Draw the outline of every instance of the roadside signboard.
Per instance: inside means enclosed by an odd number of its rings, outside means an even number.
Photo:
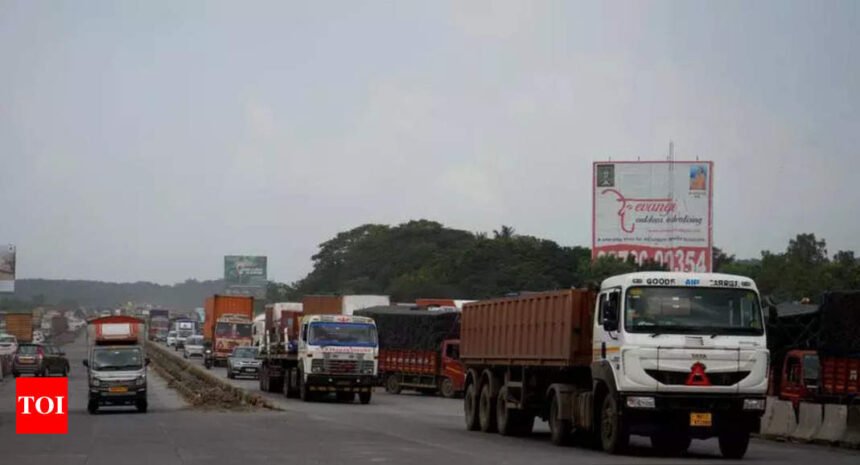
[[[263,256],[242,256],[233,255],[229,256],[225,256],[224,267],[225,294],[239,296],[251,296],[258,299],[265,299],[267,283],[267,257]]]
[[[707,272],[712,270],[712,215],[713,163],[709,161],[679,162],[661,161],[636,161],[622,162],[594,162],[593,184],[592,259],[608,254],[624,259],[632,255],[638,263],[650,260],[666,264],[671,271]]]
[[[15,291],[16,250],[14,245],[8,245],[0,246],[0,293],[11,293]]]

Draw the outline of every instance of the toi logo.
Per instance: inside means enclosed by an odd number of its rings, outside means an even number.
[[[68,378],[19,378],[15,379],[16,387],[16,434],[66,434],[68,430]]]

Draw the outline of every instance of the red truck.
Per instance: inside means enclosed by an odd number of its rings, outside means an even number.
[[[207,368],[214,364],[224,363],[236,346],[252,346],[252,323],[254,302],[252,297],[215,295],[206,299],[205,306],[204,339],[211,348],[211,352],[204,355],[204,362]]]
[[[451,398],[462,392],[465,378],[465,371],[459,356],[459,326],[460,316],[459,312],[440,312],[402,306],[382,306],[354,311],[355,315],[373,318],[376,322],[379,335],[379,379],[388,393],[397,394],[404,389],[415,390],[427,394],[439,392],[444,397]]]
[[[860,329],[860,290],[824,293],[820,304],[785,303],[771,306],[767,323],[768,339],[773,361],[770,394],[791,402],[797,407],[801,401],[811,402],[848,403],[860,394],[860,340],[855,336]]]

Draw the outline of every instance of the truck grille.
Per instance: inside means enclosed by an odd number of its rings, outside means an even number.
[[[373,361],[346,360],[326,359],[316,359],[312,361],[312,369],[319,373],[320,372],[328,374],[358,374],[370,372],[373,368]]]
[[[655,370],[645,370],[647,374],[662,384],[667,385],[685,385],[690,373],[682,372]],[[739,371],[737,372],[713,373],[705,373],[712,386],[731,386],[738,383],[749,375],[750,371]]]

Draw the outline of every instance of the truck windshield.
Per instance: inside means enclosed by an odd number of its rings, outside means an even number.
[[[92,366],[94,370],[102,371],[139,370],[143,368],[143,360],[140,349],[136,348],[113,348],[111,349],[99,349],[94,351]]]
[[[345,323],[323,322],[315,322],[310,324],[308,339],[308,344],[312,345],[329,346],[352,346],[377,347],[377,333],[374,325],[363,323]]]
[[[252,325],[249,323],[236,323],[220,322],[216,324],[216,336],[224,338],[250,338],[252,335],[251,331]]]
[[[727,335],[763,335],[762,318],[757,294],[750,290],[696,287],[634,287],[627,290],[625,312],[625,329],[632,333],[659,333]]]
[[[818,355],[805,355],[803,358],[803,365],[804,381],[817,381],[819,378],[820,365]]]

